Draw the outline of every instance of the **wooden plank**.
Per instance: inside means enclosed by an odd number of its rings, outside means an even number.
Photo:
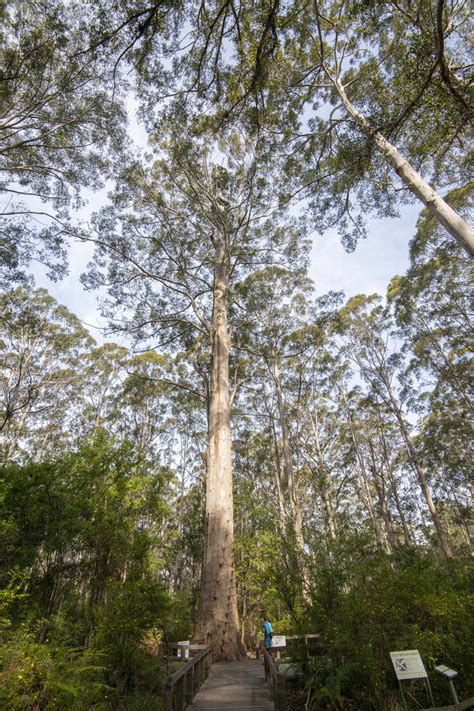
[[[273,711],[274,707],[270,699],[269,689],[265,683],[263,671],[263,664],[254,660],[244,660],[240,662],[214,663],[209,677],[195,697],[192,704],[187,711]]]

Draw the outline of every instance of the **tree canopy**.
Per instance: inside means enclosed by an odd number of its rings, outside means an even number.
[[[430,673],[441,662],[456,668],[460,695],[473,694],[472,619],[472,252],[470,159],[471,77],[468,4],[441,0],[317,0],[189,2],[7,0],[1,8],[0,121],[1,190],[0,285],[0,705],[10,709],[161,709],[164,681],[181,663],[169,658],[170,642],[187,639],[211,646],[214,661],[238,660],[255,650],[264,614],[281,634],[319,633],[321,646],[315,657],[296,646],[290,661],[301,671],[288,702],[295,709],[401,709],[389,651],[418,648]],[[393,275],[385,293],[318,293],[308,274],[314,232],[336,227],[347,251],[355,250],[372,217],[391,217],[394,232],[400,210],[410,201],[420,200],[420,216],[410,244],[408,270]],[[34,282],[65,277],[70,245],[84,258],[83,288],[95,292],[109,339],[96,342],[78,316]],[[448,703],[446,685],[432,678],[436,703]],[[147,142],[135,143],[134,120],[140,121]],[[408,691],[418,697],[423,691],[412,681]]]

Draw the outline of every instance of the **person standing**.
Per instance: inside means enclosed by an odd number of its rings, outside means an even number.
[[[264,635],[264,639],[263,641],[264,647],[268,649],[268,648],[272,646],[273,631],[271,622],[264,615],[262,626],[262,631]]]

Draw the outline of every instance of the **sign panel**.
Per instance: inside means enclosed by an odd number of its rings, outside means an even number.
[[[444,665],[440,665],[435,667],[436,672],[437,671],[441,674],[446,678],[448,679],[452,679],[458,676],[458,672],[455,672],[457,671],[451,669]]]
[[[418,650],[406,650],[400,651],[390,652],[392,662],[398,680],[423,678],[427,678],[427,674]]]
[[[286,646],[286,636],[273,636],[272,641],[272,647],[275,647]]]
[[[189,659],[189,657],[190,649],[189,651],[190,641],[188,640],[186,641],[180,641],[176,644],[180,645],[178,647],[178,656],[182,659]]]

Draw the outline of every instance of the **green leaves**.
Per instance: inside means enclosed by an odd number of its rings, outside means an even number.
[[[397,697],[397,687],[388,652],[399,649],[419,649],[437,694],[438,703],[448,703],[447,689],[434,679],[433,668],[444,659],[449,659],[449,664],[462,671],[459,681],[469,695],[469,679],[474,661],[465,643],[471,624],[473,598],[469,593],[469,580],[472,576],[472,565],[466,558],[449,567],[427,553],[401,552],[390,559],[373,555],[359,556],[356,548],[341,543],[331,551],[332,560],[319,553],[319,575],[316,580],[312,624],[322,633],[324,656],[313,660],[311,686],[314,700],[350,707],[379,710],[389,708],[390,700]]]
[[[5,660],[1,698],[11,708],[24,708],[25,703],[41,703],[55,709],[74,708],[125,696],[142,677],[144,664],[155,666],[143,683],[158,694],[160,681],[158,661],[140,646],[147,629],[161,625],[169,601],[156,570],[157,558],[152,558],[152,551],[158,548],[161,540],[157,533],[163,522],[164,508],[159,487],[165,477],[165,473],[150,470],[129,441],[118,445],[102,431],[92,441],[49,461],[4,467],[3,471],[1,517],[5,523],[1,528],[3,557],[0,578],[10,582],[4,597],[8,622],[4,652]],[[18,564],[29,571],[15,579],[12,574]],[[25,602],[23,590],[27,582],[29,593]]]

